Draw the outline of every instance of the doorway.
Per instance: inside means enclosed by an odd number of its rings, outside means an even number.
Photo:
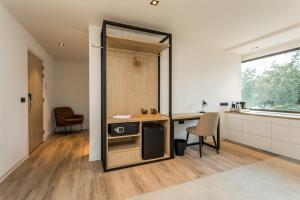
[[[28,120],[29,126],[28,144],[29,154],[33,152],[43,141],[44,130],[43,125],[43,62],[38,58],[30,52],[28,50]]]

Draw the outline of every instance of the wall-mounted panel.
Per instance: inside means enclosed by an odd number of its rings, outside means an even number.
[[[150,110],[152,108],[158,108],[158,71],[157,64],[158,60],[157,55],[118,50],[108,50],[107,71],[107,113],[108,117],[118,114],[129,114],[133,115],[140,114],[142,108]],[[136,66],[134,63],[135,56],[139,56],[142,62],[142,66]]]

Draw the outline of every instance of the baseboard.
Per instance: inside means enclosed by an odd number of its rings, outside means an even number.
[[[45,142],[47,140],[54,134],[53,131],[49,131],[51,132],[46,136],[44,136],[43,141]]]
[[[26,156],[17,163],[7,172],[0,178],[0,183],[4,181],[15,169],[21,165],[24,161],[28,159],[28,156]]]

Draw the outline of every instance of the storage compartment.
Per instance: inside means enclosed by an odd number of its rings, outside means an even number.
[[[138,162],[142,160],[141,159],[140,148],[136,148],[134,149],[129,149],[125,151],[117,151],[109,152],[108,155],[108,167],[115,167],[122,166],[130,164],[133,164]]]
[[[119,123],[109,124],[108,127],[108,131],[111,137],[125,136],[128,135],[134,135],[139,133],[139,123],[137,122],[133,122],[129,123]]]
[[[145,160],[153,159],[163,157],[164,155],[165,138],[164,133],[164,126],[160,123],[143,123],[142,143],[142,158]]]
[[[126,151],[129,150],[140,148],[140,137],[126,137],[124,138],[118,138],[111,140],[108,141],[108,152]]]

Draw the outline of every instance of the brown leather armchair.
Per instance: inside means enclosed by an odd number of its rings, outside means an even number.
[[[82,125],[84,117],[83,115],[74,114],[72,108],[68,107],[57,107],[54,109],[55,113],[56,126],[54,132],[54,133],[56,132],[56,128],[59,127],[65,127],[65,135],[67,132],[67,126],[70,126],[70,131],[72,131],[72,125],[81,125],[81,133],[82,131]]]

